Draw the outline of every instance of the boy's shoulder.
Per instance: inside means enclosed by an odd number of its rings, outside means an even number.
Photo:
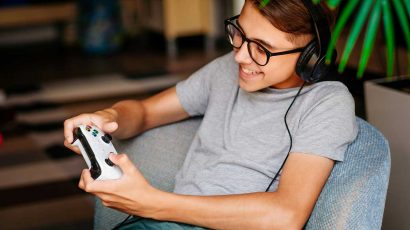
[[[323,82],[319,82],[312,85],[311,86],[310,92],[315,94],[317,96],[322,97],[334,95],[343,95],[351,97],[351,95],[348,88],[342,82],[336,81],[321,81]]]
[[[314,84],[310,86],[310,90],[306,94],[305,100],[305,104],[308,108],[309,112],[317,109],[320,111],[338,111],[340,112],[339,108],[343,108],[344,111],[354,111],[355,104],[354,99],[348,88],[341,82],[335,81],[322,81]]]

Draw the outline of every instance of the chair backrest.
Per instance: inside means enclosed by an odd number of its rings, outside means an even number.
[[[390,165],[391,163],[389,145],[383,135],[372,126],[360,118],[357,118],[359,129],[358,135],[354,142],[349,145],[343,162],[337,162],[317,202],[309,220],[304,229],[367,229],[371,230],[376,229],[381,229],[382,220],[386,198],[387,191],[390,172]]]

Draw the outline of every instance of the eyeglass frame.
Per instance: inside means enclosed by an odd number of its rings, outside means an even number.
[[[233,21],[238,19],[240,15],[237,15],[230,18],[224,20],[225,30],[226,35],[228,39],[229,43],[233,47],[237,49],[240,49],[245,42],[247,42],[247,48],[249,55],[255,63],[259,65],[260,66],[265,66],[269,63],[270,57],[277,56],[285,55],[295,53],[302,52],[304,51],[306,47],[300,47],[293,49],[285,51],[277,52],[271,52],[265,47],[258,42],[247,38],[240,28]],[[266,62],[265,64],[259,64],[252,56],[252,54],[250,50],[250,42],[256,43],[256,44],[264,50],[267,57]],[[230,34],[227,29],[228,25],[230,25],[234,26],[234,28],[238,30],[240,35],[242,39],[242,43],[239,47],[235,47],[230,41],[231,40],[230,38],[229,40]]]

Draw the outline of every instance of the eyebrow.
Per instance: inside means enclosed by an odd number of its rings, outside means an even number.
[[[249,40],[256,41],[261,44],[266,48],[270,49],[274,49],[277,48],[271,45],[267,42],[263,40],[255,38],[256,39],[249,39],[248,37]],[[245,35],[246,37],[246,35],[243,28],[242,27],[239,22],[239,18],[237,19],[236,20],[237,24],[242,31]]]

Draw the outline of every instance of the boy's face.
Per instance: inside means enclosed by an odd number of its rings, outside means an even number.
[[[299,86],[303,84],[303,80],[299,78],[295,71],[296,63],[301,53],[296,53],[278,56],[271,56],[266,66],[260,66],[253,61],[249,54],[246,41],[239,49],[234,49],[235,53],[235,59],[239,66],[239,84],[242,89],[248,92],[254,92],[269,87],[281,89],[286,88],[291,88]],[[271,52],[276,52],[285,51],[300,47],[294,43],[301,43],[288,41],[289,34],[282,32],[276,28],[263,16],[259,12],[248,0],[246,2],[238,19],[238,22],[243,32],[248,39],[259,41],[263,41],[272,47],[264,46]]]

